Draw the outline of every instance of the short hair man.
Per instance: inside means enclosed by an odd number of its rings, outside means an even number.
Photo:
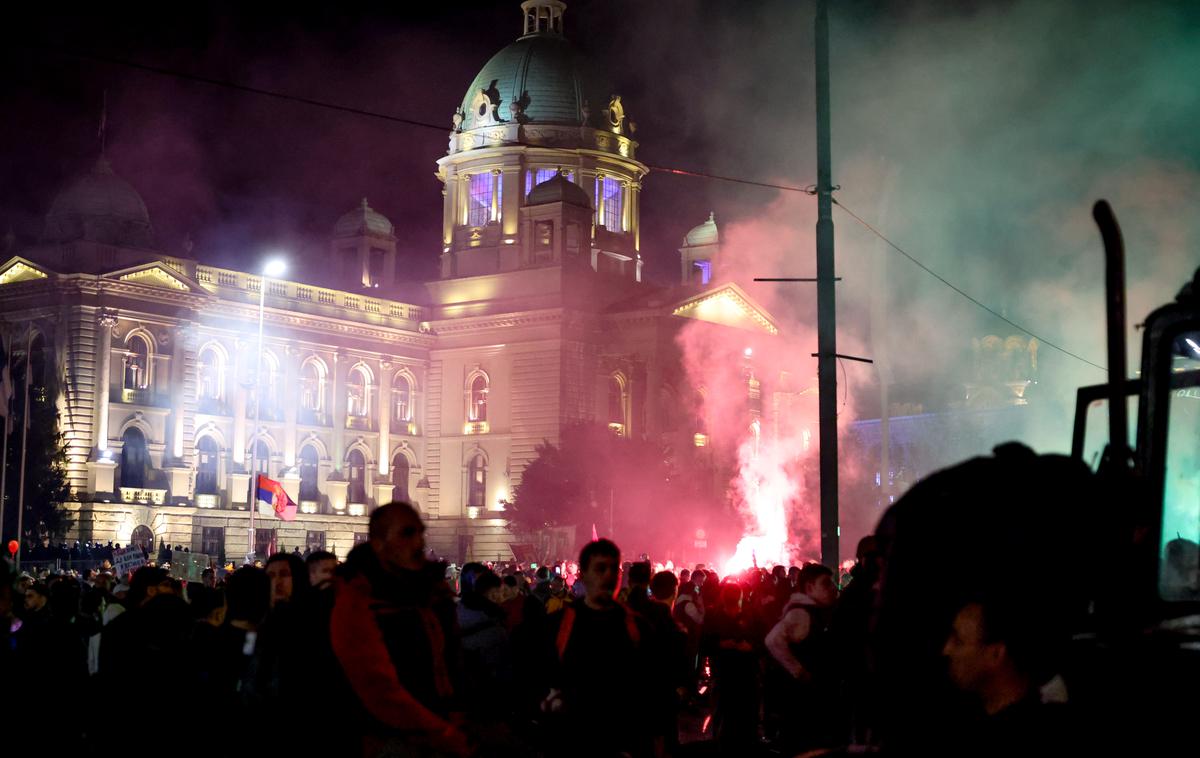
[[[367,542],[352,549],[343,568],[345,575],[338,585],[330,626],[332,648],[367,717],[362,720],[364,745],[384,742],[388,750],[406,754],[414,749],[433,750],[440,754],[465,755],[470,751],[465,735],[448,719],[456,688],[450,674],[453,651],[454,606],[440,601],[449,595],[439,591],[444,583],[444,570],[434,565],[437,572],[426,570],[424,525],[414,506],[399,500],[377,508],[370,516]]]
[[[331,586],[334,578],[334,574],[338,564],[337,558],[334,554],[324,550],[316,550],[309,554],[305,561],[308,571],[310,583],[314,589],[324,589]]]
[[[833,657],[828,632],[838,594],[830,568],[817,563],[808,563],[798,571],[796,588],[783,608],[781,617],[766,636],[765,645],[770,657],[784,673],[785,680],[780,687],[783,712],[806,714],[803,720],[784,720],[781,724],[780,741],[786,751],[797,753],[829,745],[835,720],[829,706],[836,701],[837,674],[830,669]]]
[[[549,695],[542,704],[546,710],[562,713],[570,728],[568,732],[585,736],[566,752],[576,755],[611,755],[623,752],[638,754],[647,750],[651,740],[651,722],[646,709],[632,709],[627,718],[611,719],[612,707],[628,698],[630,692],[647,692],[652,683],[651,668],[643,642],[651,633],[644,621],[627,607],[617,603],[614,595],[618,587],[620,571],[620,550],[614,543],[604,538],[589,543],[582,549],[579,560],[580,576],[585,588],[584,596],[549,618]]]
[[[986,716],[973,740],[976,746],[971,752],[982,751],[989,755],[1046,754],[1064,754],[1069,751],[1060,706],[1041,703],[1039,684],[1043,678],[1046,630],[1041,626],[1041,619],[1017,598],[994,596],[974,598],[963,605],[956,614],[942,652],[947,661],[950,680],[960,690],[977,698]]]

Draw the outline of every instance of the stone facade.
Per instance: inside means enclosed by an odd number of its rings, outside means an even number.
[[[511,558],[502,512],[539,442],[558,440],[564,424],[599,420],[621,435],[656,435],[687,448],[699,431],[684,411],[663,402],[695,394],[685,386],[673,337],[687,317],[714,321],[714,327],[776,332],[773,323],[738,287],[686,281],[683,288],[656,288],[641,281],[639,193],[647,168],[636,160],[623,105],[616,96],[601,120],[583,110],[576,125],[543,124],[494,112],[484,121],[456,117],[449,153],[438,161],[445,205],[441,277],[407,300],[387,297],[408,285],[398,273],[392,224],[364,201],[334,224],[329,270],[304,281],[214,267],[145,245],[149,214],[103,159],[55,201],[51,235],[0,266],[0,316],[15,330],[43,334],[57,370],[61,429],[66,434],[76,537],[121,542],[147,537],[238,557],[249,550],[251,472],[261,471],[280,481],[302,511],[296,522],[257,518],[259,548],[321,545],[342,555],[365,534],[370,509],[397,497],[411,500],[428,519],[433,549],[455,560]],[[560,7],[555,26],[536,34],[562,34]],[[730,308],[702,308],[716,297]]]

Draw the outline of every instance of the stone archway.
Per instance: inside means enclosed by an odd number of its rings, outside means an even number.
[[[144,525],[138,525],[132,532],[129,544],[139,547],[145,552],[153,553],[155,546],[155,540],[154,535],[151,529]]]

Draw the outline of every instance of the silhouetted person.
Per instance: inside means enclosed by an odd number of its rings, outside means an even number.
[[[565,723],[564,735],[551,747],[556,755],[587,756],[613,756],[624,752],[640,756],[649,753],[652,742],[649,716],[644,707],[622,708],[632,693],[646,693],[651,674],[644,647],[649,630],[635,612],[615,601],[620,571],[620,549],[606,538],[588,543],[580,553],[580,576],[587,589],[582,600],[576,600],[549,619],[548,659],[550,693],[542,704],[549,713],[559,715]]]
[[[452,674],[458,652],[452,635],[455,628],[452,602],[447,608],[440,585],[444,585],[444,569],[435,564],[437,575],[427,567],[425,556],[425,527],[415,509],[407,503],[393,502],[374,510],[369,520],[368,541],[355,547],[348,555],[337,591],[331,622],[331,646],[361,706],[358,721],[349,725],[361,736],[363,755],[402,755],[424,749],[452,755],[466,755],[469,749],[465,735],[451,720],[456,692]]]

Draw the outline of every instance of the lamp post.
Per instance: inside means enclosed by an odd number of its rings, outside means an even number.
[[[257,479],[258,475],[257,442],[256,438],[260,428],[262,398],[261,385],[261,372],[264,344],[265,295],[268,278],[282,276],[287,266],[281,258],[273,258],[264,263],[260,285],[260,296],[258,320],[258,335],[255,379],[254,383],[255,399],[255,409],[254,430],[251,436],[251,459],[253,464],[248,501],[249,508],[248,561],[252,566],[256,553],[256,542],[255,513],[257,509]]]

